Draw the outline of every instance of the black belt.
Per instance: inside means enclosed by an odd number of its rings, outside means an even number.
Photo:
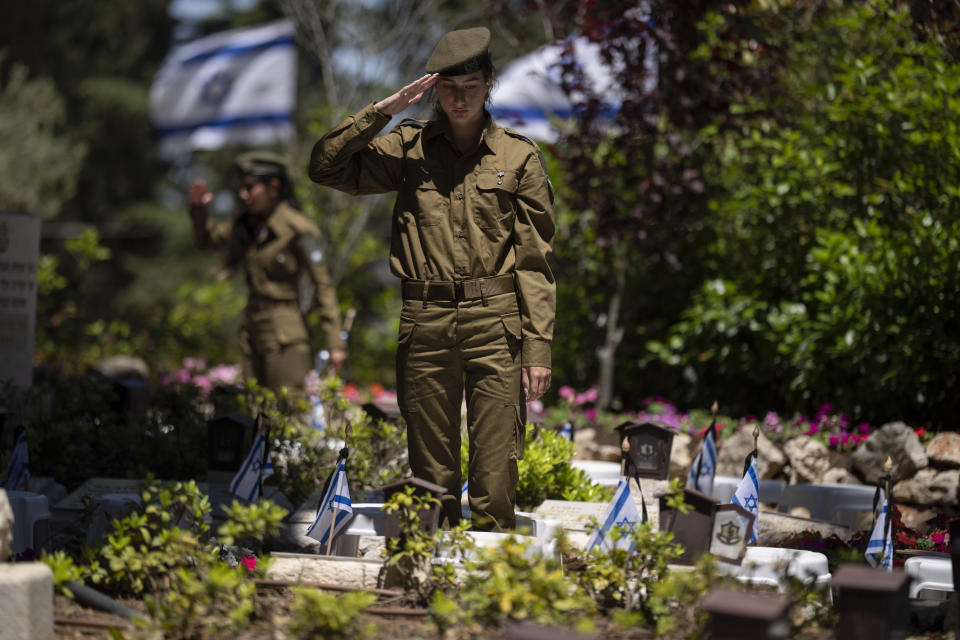
[[[254,312],[263,311],[281,307],[298,306],[298,301],[295,299],[284,300],[259,297],[249,297],[247,304],[247,309]]]
[[[500,276],[452,281],[438,281],[402,280],[402,295],[404,299],[442,302],[455,302],[480,299],[485,297],[516,292],[513,274],[505,274]]]

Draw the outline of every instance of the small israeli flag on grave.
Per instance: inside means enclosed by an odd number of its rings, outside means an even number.
[[[30,476],[29,456],[26,436],[26,432],[21,428],[15,442],[14,448],[7,469],[6,480],[1,486],[7,490],[15,490],[26,484]]]
[[[756,451],[750,454],[751,460],[737,489],[731,501],[732,503],[740,505],[755,515],[753,527],[748,543],[754,543],[758,537],[759,507],[759,492],[758,469]]]
[[[559,434],[566,439],[572,441],[574,440],[573,429],[573,425],[571,421],[566,421],[560,430]]]
[[[353,511],[350,497],[345,465],[346,457],[341,455],[334,473],[327,483],[327,488],[319,507],[316,519],[308,529],[306,535],[329,547],[332,542],[344,529]]]
[[[686,485],[687,489],[693,489],[709,496],[712,495],[716,466],[717,450],[715,435],[711,425],[704,438],[702,447],[693,463],[689,472]]]
[[[230,492],[252,502],[258,499],[262,482],[274,473],[272,462],[268,453],[264,459],[267,442],[266,434],[262,431],[259,432],[247,457],[230,484]]]
[[[879,567],[888,571],[892,571],[893,565],[893,555],[892,524],[889,515],[889,501],[885,499],[882,504],[865,551],[865,557],[868,563],[875,568]]]
[[[326,429],[325,412],[319,395],[312,397],[311,426],[318,431],[325,431]]]
[[[641,518],[631,494],[627,477],[620,477],[616,492],[604,515],[600,528],[593,532],[586,545],[586,553],[592,551],[595,547],[600,546],[601,550],[608,551],[618,548],[630,550],[634,546],[631,538],[627,535],[622,536],[615,544],[608,534],[614,526],[630,530],[641,522]]]

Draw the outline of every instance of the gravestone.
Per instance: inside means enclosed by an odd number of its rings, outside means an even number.
[[[10,380],[22,389],[32,385],[37,286],[37,266],[39,258],[40,234],[40,218],[24,212],[0,211],[0,381]]]

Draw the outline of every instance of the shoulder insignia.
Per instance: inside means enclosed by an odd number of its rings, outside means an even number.
[[[422,129],[427,125],[429,121],[413,119],[414,118],[404,118],[396,125],[395,129],[406,126]]]
[[[504,127],[504,131],[510,136],[524,141],[536,148],[539,149],[537,143],[530,138],[510,128]]]

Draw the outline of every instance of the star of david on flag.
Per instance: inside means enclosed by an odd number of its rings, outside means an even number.
[[[892,524],[889,515],[889,501],[885,499],[882,504],[865,551],[865,558],[871,566],[891,571],[893,567],[893,553]]]
[[[631,529],[641,522],[641,518],[631,494],[627,478],[621,477],[618,482],[618,486],[613,498],[604,514],[600,528],[593,532],[586,544],[586,551],[589,552],[598,546],[605,551],[611,551],[615,548],[632,549],[633,543],[630,537],[625,535],[615,542],[607,535],[614,526]]]
[[[349,491],[345,466],[346,456],[341,454],[332,476],[328,480],[326,490],[319,506],[316,519],[306,532],[307,536],[316,540],[329,548],[330,543],[343,531],[353,512]]]
[[[711,425],[704,438],[702,447],[694,461],[688,474],[686,486],[687,488],[696,490],[707,495],[712,495],[716,467],[717,447],[714,431]]]
[[[29,457],[25,430],[21,428],[16,439],[12,455],[7,468],[6,481],[1,486],[8,490],[15,490],[26,484],[30,476]]]
[[[230,484],[230,492],[252,502],[258,499],[262,481],[274,473],[272,462],[268,453],[264,461],[267,442],[266,434],[261,430],[257,435],[247,457]]]
[[[756,451],[750,454],[751,460],[738,487],[731,501],[732,503],[740,505],[749,511],[754,514],[754,521],[752,530],[748,542],[751,543],[755,542],[758,536],[759,506],[759,492],[758,469]]]

